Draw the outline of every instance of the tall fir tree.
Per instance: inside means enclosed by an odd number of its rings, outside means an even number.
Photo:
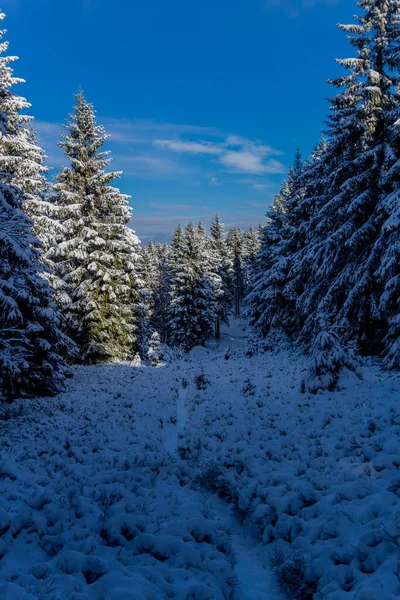
[[[39,274],[43,269],[39,261],[39,241],[33,233],[33,224],[24,211],[24,207],[40,202],[40,194],[46,185],[42,176],[43,151],[36,145],[31,125],[32,118],[21,112],[30,107],[28,101],[12,92],[13,86],[24,81],[13,76],[11,65],[17,58],[10,56],[0,56],[0,154],[1,158],[0,187],[0,399],[8,399],[18,396],[31,396],[41,394],[53,394],[62,389],[66,370],[64,359],[72,350],[72,342],[59,330],[60,318],[55,308],[48,283]],[[0,49],[2,54],[8,50],[8,42],[1,42]],[[0,21],[6,16],[1,12]],[[4,36],[4,29],[0,35]]]
[[[172,255],[172,263],[171,304],[170,317],[171,343],[181,347],[187,352],[197,345],[204,345],[208,337],[212,336],[217,313],[217,295],[216,291],[219,284],[218,277],[211,267],[206,240],[202,229],[189,223],[183,235],[182,229],[178,228],[173,238]]]
[[[215,325],[215,335],[216,339],[220,339],[220,333],[221,323],[228,324],[233,301],[232,290],[233,262],[225,238],[225,227],[218,214],[210,225],[210,257],[212,261],[214,269],[220,279],[220,284],[217,296],[217,313]]]
[[[170,262],[170,249],[166,244],[160,243],[153,244],[151,241],[141,248],[138,269],[141,283],[140,290],[140,317],[138,329],[138,340],[141,357],[147,358],[151,341],[156,333],[160,343],[166,343],[168,339],[169,325],[168,320],[170,308],[171,269]]]
[[[292,320],[297,316],[294,307],[295,297],[286,287],[291,269],[293,248],[292,237],[296,230],[295,224],[297,207],[302,194],[304,182],[304,168],[300,152],[297,150],[293,166],[289,169],[287,179],[283,182],[281,189],[275,197],[273,205],[266,212],[267,224],[260,231],[260,251],[253,261],[250,275],[249,290],[247,298],[247,312],[250,317],[250,321],[263,336],[273,333],[277,330],[293,328]]]
[[[56,202],[60,222],[64,229],[63,241],[50,249],[46,257],[53,262],[55,274],[63,281],[68,299],[64,309],[70,320],[69,331],[79,346],[81,361],[88,363],[130,358],[135,346],[135,308],[138,299],[137,288],[136,264],[138,255],[138,240],[134,232],[127,226],[132,216],[128,203],[129,197],[110,185],[121,173],[105,171],[111,159],[101,148],[108,138],[103,127],[96,124],[95,111],[80,92],[76,97],[76,105],[60,144],[70,162],[56,177]]]
[[[400,3],[396,0],[359,0],[358,5],[362,11],[355,24],[341,26],[356,51],[356,57],[337,61],[348,71],[346,75],[330,82],[340,90],[332,102],[326,141],[320,144],[303,173],[300,193],[280,201],[278,213],[289,225],[279,229],[281,238],[287,239],[263,274],[261,268],[256,274],[258,293],[269,308],[261,313],[265,334],[273,321],[290,331],[292,336],[309,348],[315,343],[314,358],[319,367],[314,371],[327,374],[331,368],[336,381],[338,366],[351,363],[343,359],[345,347],[353,348],[354,342],[364,354],[385,353],[387,366],[398,366],[400,348],[398,343],[399,325],[399,195],[399,77]],[[273,298],[281,294],[280,309],[271,302],[269,295],[274,286]],[[326,365],[316,353],[326,357]],[[281,279],[282,265],[287,272]],[[260,316],[256,315],[255,323],[260,322]],[[318,382],[330,379],[324,376]],[[253,304],[258,300],[255,294]]]
[[[244,231],[242,235],[243,255],[243,266],[244,296],[247,296],[250,288],[251,277],[257,257],[260,251],[260,231],[254,229],[251,225],[248,230]]]
[[[171,271],[170,258],[171,250],[166,244],[160,243],[156,243],[154,247],[154,258],[157,276],[153,290],[152,319],[152,326],[159,336],[161,343],[166,343],[168,339],[169,326],[168,322],[170,307]]]
[[[243,258],[242,237],[240,228],[236,227],[232,227],[228,232],[226,242],[232,262],[231,294],[232,294],[234,315],[239,318],[241,314],[241,308],[245,290],[244,283]]]
[[[333,98],[328,133],[328,144],[322,159],[325,172],[329,175],[324,183],[325,193],[322,203],[317,203],[308,233],[308,250],[304,260],[313,263],[311,278],[303,293],[302,304],[307,307],[304,312],[307,316],[303,330],[305,338],[318,336],[321,322],[325,322],[337,332],[344,344],[352,340],[356,341],[363,353],[376,354],[383,350],[382,341],[386,334],[388,317],[380,309],[382,285],[377,276],[380,266],[380,254],[379,241],[384,223],[390,215],[381,209],[382,203],[387,195],[386,176],[398,154],[398,147],[391,143],[390,130],[399,100],[398,93],[399,76],[397,59],[400,30],[399,23],[400,4],[395,0],[360,0],[359,5],[364,14],[357,18],[357,24],[341,26],[356,49],[356,57],[337,61],[348,71],[347,75],[331,82],[340,92]]]

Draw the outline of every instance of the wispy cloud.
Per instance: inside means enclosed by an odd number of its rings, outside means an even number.
[[[234,171],[257,175],[266,174],[282,174],[286,171],[284,165],[278,161],[271,159],[264,163],[263,160],[264,156],[246,149],[245,151],[229,152],[220,158],[220,162]]]
[[[192,154],[204,154],[217,155],[223,153],[223,148],[219,145],[214,144],[210,142],[200,141],[202,142],[192,141],[168,140],[155,140],[154,145],[161,148],[169,149],[174,151]]]
[[[172,137],[178,139],[183,135],[204,136],[208,136],[217,137],[221,135],[220,131],[213,127],[208,127],[160,122],[155,120],[132,120],[125,118],[102,118],[101,121],[110,135],[112,140],[128,143],[153,143],[154,140],[168,138]]]
[[[219,142],[202,140],[192,141],[188,141],[176,139],[171,139],[155,140],[154,145],[159,148],[183,154],[200,155],[208,155],[217,157],[216,162],[234,172],[239,172],[253,175],[272,174],[281,174],[285,172],[285,168],[283,164],[274,159],[266,159],[271,156],[278,156],[282,154],[279,150],[276,150],[270,146],[235,135],[227,135],[224,140]],[[212,179],[214,186],[216,180]]]
[[[277,158],[283,153],[259,140],[254,140],[231,133],[225,133],[214,127],[167,123],[150,120],[135,120],[98,117],[110,135],[109,146],[112,151],[113,167],[124,171],[125,175],[141,179],[191,179],[197,186],[206,181],[211,187],[233,182],[233,176],[240,174],[255,177],[279,175],[285,173],[285,167]],[[49,157],[49,164],[55,167],[61,167],[66,161],[62,151],[56,146],[63,130],[59,124],[40,121],[35,123],[43,146]]]

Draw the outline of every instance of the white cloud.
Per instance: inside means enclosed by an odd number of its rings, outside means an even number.
[[[210,142],[206,142],[200,141],[201,142],[174,140],[154,140],[154,145],[159,147],[168,149],[180,152],[194,154],[202,154],[217,155],[223,153],[223,148],[219,145],[214,144]]]
[[[255,175],[268,174],[282,174],[286,171],[284,165],[278,161],[272,159],[265,162],[263,162],[263,155],[249,150],[243,150],[245,151],[228,152],[220,158],[220,163],[236,172],[241,172]]]
[[[234,135],[230,135],[227,137],[226,144],[227,146],[240,148],[242,147],[250,149],[254,152],[264,156],[271,155],[276,156],[284,154],[279,150],[275,149],[267,145],[264,145],[257,141],[254,141],[249,139]]]
[[[223,141],[219,143],[201,140],[169,139],[158,139],[154,140],[154,146],[164,150],[193,155],[213,155],[219,157],[217,162],[233,171],[245,173],[253,175],[270,174],[280,174],[285,172],[284,166],[279,162],[273,159],[265,160],[270,156],[277,156],[283,154],[270,146],[235,135],[227,135]],[[216,179],[212,178],[209,185],[215,185]]]
[[[286,170],[282,163],[272,157],[280,156],[282,152],[258,140],[253,140],[234,134],[225,134],[216,128],[210,127],[165,123],[152,120],[137,120],[106,118],[99,117],[99,121],[110,135],[109,146],[112,151],[114,168],[123,170],[126,175],[146,179],[187,178],[197,172],[197,177],[192,183],[199,185],[201,181],[208,180],[210,186],[217,186],[223,182],[218,178],[223,168],[225,183],[229,183],[229,176],[235,173],[239,173],[257,178],[263,175],[283,174]],[[66,161],[62,151],[56,146],[63,130],[62,126],[56,123],[38,121],[36,125],[43,145],[49,156],[49,164],[60,168]]]

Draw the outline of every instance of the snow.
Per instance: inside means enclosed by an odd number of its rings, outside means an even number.
[[[178,389],[176,401],[176,424],[171,427],[171,431],[168,432],[165,441],[164,446],[167,452],[173,453],[177,450],[179,434],[182,434],[188,417],[186,406],[186,402],[188,394],[188,386],[186,381],[182,380],[181,387]]]
[[[294,580],[298,591],[307,584],[319,600],[389,600],[400,596],[399,546],[400,542],[400,377],[382,372],[378,361],[367,360],[361,367],[363,380],[348,371],[340,380],[338,392],[301,395],[299,387],[307,368],[306,360],[291,350],[251,355],[246,345],[247,322],[234,319],[230,328],[221,328],[221,343],[194,348],[189,354],[151,368],[138,362],[74,368],[65,392],[56,397],[30,401],[22,400],[0,408],[0,599],[17,600],[168,600],[284,600],[287,576],[298,562],[301,566]]]
[[[238,518],[234,515],[232,509],[228,513],[226,504],[215,495],[210,498],[210,503],[217,517],[224,521],[228,518],[230,528],[232,532],[231,539],[232,551],[235,558],[235,573],[237,578],[238,588],[238,597],[242,600],[285,600],[279,592],[272,573],[266,567],[268,564],[268,556],[261,544],[255,544],[254,537],[249,534],[240,522]]]

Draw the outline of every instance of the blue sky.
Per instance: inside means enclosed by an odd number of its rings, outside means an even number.
[[[118,187],[132,196],[133,226],[142,240],[167,238],[179,222],[202,219],[207,224],[217,211],[228,225],[236,224],[243,227],[261,222],[297,147],[307,155],[319,137],[328,108],[325,98],[332,93],[325,81],[341,72],[333,59],[349,54],[349,45],[335,26],[337,22],[351,22],[356,5],[347,0],[157,0],[3,0],[10,51],[21,58],[15,65],[15,73],[27,80],[19,90],[31,103],[41,141],[49,157],[49,163],[57,170],[65,161],[56,144],[61,128],[74,102],[73,95],[80,87],[96,108],[99,120],[112,136],[108,145],[114,159],[113,168],[125,171]]]

